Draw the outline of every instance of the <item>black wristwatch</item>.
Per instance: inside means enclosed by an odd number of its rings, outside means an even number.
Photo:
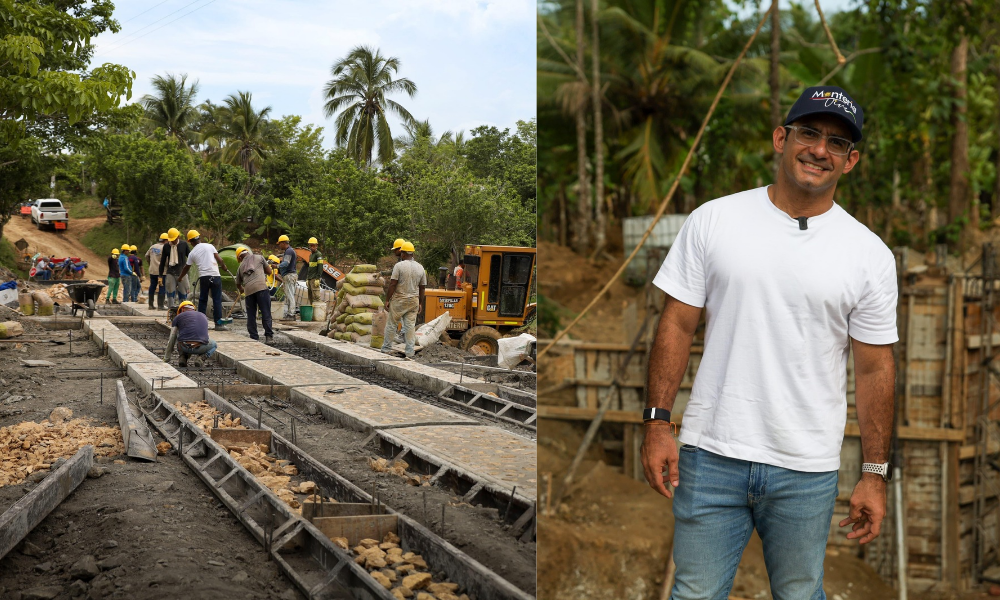
[[[670,411],[660,408],[646,408],[643,412],[642,416],[644,423],[648,423],[658,421],[662,421],[670,423]]]

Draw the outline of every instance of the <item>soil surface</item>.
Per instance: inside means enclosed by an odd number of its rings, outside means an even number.
[[[13,243],[22,238],[29,243],[28,252],[33,253],[38,252],[59,257],[71,256],[80,258],[88,262],[87,278],[106,278],[108,274],[107,256],[98,256],[84,245],[80,240],[92,228],[106,221],[106,217],[96,217],[80,219],[70,218],[68,228],[60,232],[46,228],[39,231],[29,218],[16,216],[4,228],[4,236]]]
[[[150,464],[120,457],[99,458],[96,463],[103,475],[88,478],[11,552],[0,561],[0,598],[40,597],[139,598],[301,598],[299,594],[238,521],[172,452]],[[72,347],[40,344],[0,344],[0,389],[19,399],[13,402],[0,401],[0,427],[24,421],[43,421],[56,406],[70,407],[74,417],[89,417],[99,424],[117,425],[113,391],[115,377],[121,373],[91,343],[75,341]],[[0,488],[0,510],[5,510],[38,483],[27,482]],[[26,336],[68,340],[68,331],[42,331],[25,319]],[[91,556],[99,563],[99,574],[71,576],[75,564]],[[50,360],[58,366],[27,369],[21,359]],[[99,371],[105,374],[103,405]],[[126,378],[126,390],[133,396],[136,391]]]

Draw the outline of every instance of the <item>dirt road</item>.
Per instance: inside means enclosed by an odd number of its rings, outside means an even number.
[[[39,230],[31,222],[30,218],[14,217],[4,228],[4,236],[13,243],[22,238],[29,242],[29,252],[40,252],[58,257],[71,256],[79,257],[88,262],[87,278],[104,278],[108,276],[107,257],[97,255],[88,249],[80,240],[90,229],[106,221],[105,217],[95,217],[83,219],[70,219],[68,229],[62,232],[58,232],[48,229]]]

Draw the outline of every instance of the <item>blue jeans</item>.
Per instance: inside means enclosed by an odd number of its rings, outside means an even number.
[[[141,278],[137,275],[133,275],[132,278],[133,282],[132,291],[132,295],[131,302],[138,302],[138,297],[141,290]]]
[[[742,554],[755,527],[761,539],[772,595],[775,600],[825,600],[826,596],[822,588],[824,556],[838,489],[838,472],[803,472],[725,457],[685,444],[679,451],[680,486],[675,490],[673,509],[675,520],[674,538],[676,578],[671,600],[725,600],[729,595]]]
[[[272,337],[271,298],[267,289],[245,296],[247,316],[247,327],[250,338],[257,341],[259,338],[256,321],[257,317],[257,309],[260,308],[261,319],[266,337]]]
[[[132,301],[132,290],[134,282],[134,277],[131,275],[122,275],[121,280],[123,288],[122,298],[123,302],[128,302]]]
[[[198,311],[207,315],[206,311],[209,292],[211,292],[213,303],[213,314],[214,322],[218,325],[222,319],[222,289],[220,276],[205,276],[199,278],[199,296]]]
[[[177,347],[180,354],[188,356],[197,355],[205,355],[206,358],[210,358],[213,355],[217,348],[217,343],[211,339],[207,344],[201,344],[198,348],[192,349],[186,348],[182,343],[178,343]]]

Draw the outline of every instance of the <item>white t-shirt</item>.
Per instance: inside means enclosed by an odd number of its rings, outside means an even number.
[[[680,441],[724,456],[809,472],[838,471],[846,417],[846,370],[850,337],[867,344],[889,345],[897,341],[896,322],[897,287],[893,252],[874,234],[837,205],[820,215],[807,219],[807,230],[800,230],[799,222],[776,207],[763,187],[707,202],[687,218],[653,283],[684,304],[706,308],[705,349],[684,415]]]
[[[215,260],[214,255],[218,252],[212,244],[201,242],[192,248],[188,255],[187,264],[196,266],[198,269],[198,277],[213,276],[220,276],[220,272],[219,267]]]

